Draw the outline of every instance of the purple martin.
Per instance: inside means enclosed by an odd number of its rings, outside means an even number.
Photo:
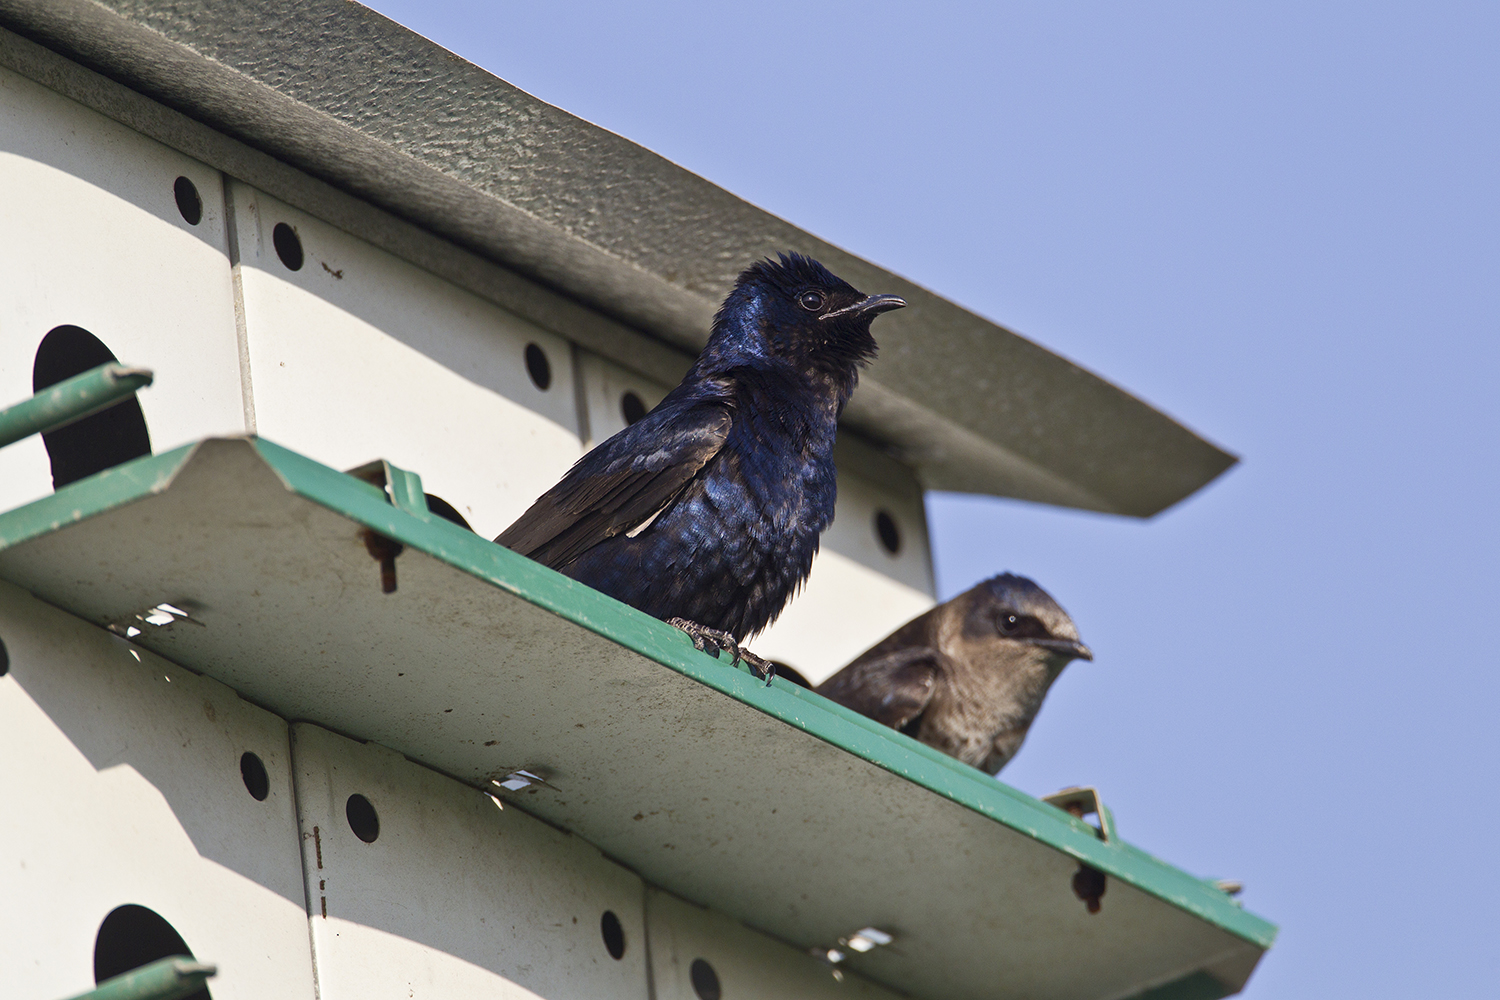
[[[987,580],[908,622],[815,688],[818,693],[978,768],[996,775],[1019,750],[1050,686],[1071,660],[1093,658],[1067,613],[1045,591],[1029,579],[1006,573]]]
[[[769,683],[770,663],[741,651],[738,644],[772,623],[808,574],[823,531],[833,518],[836,486],[832,453],[837,421],[857,382],[858,371],[877,351],[869,326],[877,315],[907,304],[895,295],[865,295],[805,255],[786,254],[756,262],[742,272],[714,319],[708,344],[681,383],[646,415],[592,450],[495,541],[686,631],[699,649],[745,659]]]

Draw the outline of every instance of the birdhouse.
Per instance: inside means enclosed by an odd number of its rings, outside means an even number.
[[[775,251],[806,252],[864,291],[898,293],[911,304],[875,327],[881,346],[839,428],[837,513],[804,591],[752,648],[818,681],[935,601],[923,489],[966,490],[1134,516],[1152,515],[1208,483],[1234,459],[1127,393],[1034,344],[752,206],[642,148],[536,100],[369,10],[334,0],[265,5],[23,0],[0,11],[0,274],[0,441],[0,616],[0,715],[7,996],[54,1000],[130,974],[140,996],[319,997],[769,998],[774,997],[1221,997],[1240,990],[1275,933],[1218,886],[1124,842],[1092,789],[1043,802],[782,679],[769,687],[674,629],[490,541],[589,449],[649,411],[689,368],[737,271]]]

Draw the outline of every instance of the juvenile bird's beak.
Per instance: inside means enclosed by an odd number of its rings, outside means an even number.
[[[1075,658],[1089,661],[1093,660],[1092,650],[1080,641],[1068,639],[1029,639],[1030,644]]]
[[[860,301],[838,310],[827,313],[819,317],[820,321],[846,315],[868,315],[872,318],[881,313],[905,307],[908,302],[896,295],[883,294],[868,296]]]

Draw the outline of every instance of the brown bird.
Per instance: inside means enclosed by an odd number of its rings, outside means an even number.
[[[819,685],[816,692],[978,768],[997,775],[1019,749],[1050,687],[1070,660],[1094,658],[1068,615],[1045,591],[1029,579],[1005,573],[988,580],[913,619]]]

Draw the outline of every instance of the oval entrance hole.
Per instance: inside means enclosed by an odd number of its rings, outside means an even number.
[[[132,459],[151,454],[150,438],[139,402],[132,396],[101,411],[42,435],[51,465],[54,490]],[[66,325],[54,328],[43,339],[37,351],[33,369],[33,391],[37,392],[103,364],[119,360],[103,342],[80,326]]]

